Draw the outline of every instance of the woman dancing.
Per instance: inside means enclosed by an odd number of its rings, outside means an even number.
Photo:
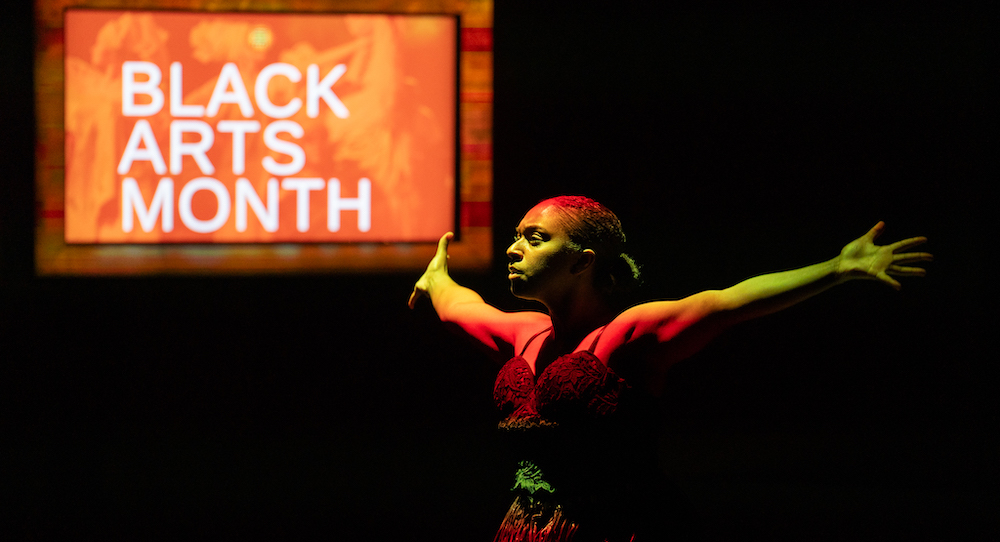
[[[898,277],[923,276],[926,270],[909,264],[933,259],[927,252],[905,252],[927,240],[919,236],[883,246],[873,244],[885,227],[881,221],[830,260],[798,269],[754,277],[722,290],[705,291],[679,300],[647,302],[622,310],[620,295],[638,283],[638,268],[625,252],[625,236],[617,216],[598,202],[581,196],[560,196],[543,201],[528,211],[515,230],[514,241],[508,249],[510,290],[517,297],[541,302],[547,311],[504,312],[484,302],[478,294],[453,282],[447,271],[449,232],[440,239],[436,253],[408,299],[411,309],[421,297],[428,296],[441,321],[483,346],[502,366],[494,387],[494,398],[504,419],[500,424],[517,459],[513,500],[494,541],[629,541],[660,540],[673,529],[661,519],[671,504],[657,476],[653,400],[661,391],[668,366],[697,352],[722,331],[737,323],[784,309],[838,284],[855,279],[875,280],[899,290]]]

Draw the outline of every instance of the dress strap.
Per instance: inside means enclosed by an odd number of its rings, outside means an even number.
[[[536,338],[552,329],[552,325],[548,327],[532,336],[525,344],[520,354],[523,357],[524,354],[531,342]]]
[[[607,326],[607,324],[601,328],[598,334],[593,341],[588,350],[589,352],[593,354],[597,344]]]

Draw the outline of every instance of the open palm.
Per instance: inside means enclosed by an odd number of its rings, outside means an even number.
[[[924,276],[927,272],[922,268],[908,265],[921,261],[931,261],[933,258],[931,254],[924,252],[906,252],[906,251],[927,241],[926,237],[915,237],[906,239],[887,245],[878,246],[874,243],[884,230],[886,224],[880,221],[864,235],[845,246],[841,252],[841,270],[853,278],[866,278],[880,281],[899,291],[901,284],[893,277]]]

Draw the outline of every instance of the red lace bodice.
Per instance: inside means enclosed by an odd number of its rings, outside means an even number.
[[[500,370],[494,385],[494,399],[504,419],[501,423],[501,427],[510,429],[541,425],[553,425],[569,422],[595,420],[613,413],[617,408],[620,396],[627,384],[598,358],[593,352],[600,333],[588,350],[575,352],[559,357],[543,370],[536,378],[523,355],[530,343],[549,329],[546,329],[529,339],[521,353],[508,361]]]

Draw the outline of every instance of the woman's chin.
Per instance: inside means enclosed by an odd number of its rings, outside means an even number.
[[[511,293],[516,297],[522,299],[533,299],[529,294],[527,285],[524,281],[522,276],[513,274],[509,276]]]

